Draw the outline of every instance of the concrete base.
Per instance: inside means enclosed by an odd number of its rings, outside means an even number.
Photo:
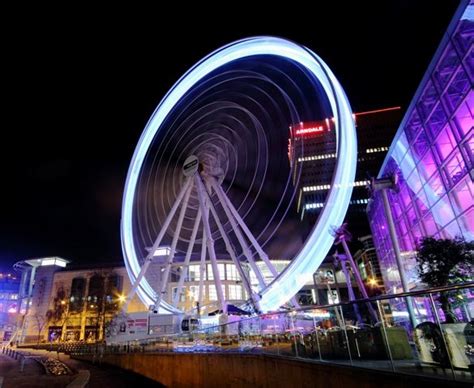
[[[347,388],[351,387],[370,388],[428,387],[430,388],[439,387],[464,386],[445,380],[431,379],[423,377],[397,374],[366,369],[287,359],[265,355],[235,354],[179,354],[175,353],[159,354],[136,353],[117,355],[104,355],[102,362],[118,366],[125,369],[133,371],[170,387],[302,387]],[[86,361],[88,357],[76,357]]]

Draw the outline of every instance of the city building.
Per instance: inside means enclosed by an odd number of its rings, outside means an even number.
[[[15,269],[21,272],[21,279],[18,283],[15,297],[15,306],[19,306],[19,322],[16,339],[21,343],[35,343],[61,341],[80,341],[91,342],[102,339],[110,322],[119,309],[131,289],[131,285],[126,269],[122,264],[77,266],[60,257],[49,257],[21,261],[15,264]],[[176,306],[184,312],[196,313],[200,284],[202,284],[202,298],[199,312],[204,315],[212,312],[218,309],[217,296],[211,265],[205,264],[201,283],[201,270],[199,262],[190,265],[178,296],[179,280],[182,268],[179,263],[173,264],[170,273],[171,279],[163,296],[164,301],[172,304],[176,298]],[[218,268],[224,291],[224,296],[229,303],[239,305],[249,299],[235,265],[227,258],[218,258]],[[158,287],[160,277],[164,270],[164,263],[158,256],[153,263],[149,275],[149,281]],[[151,306],[144,306],[136,294],[127,307],[127,313],[148,311]],[[281,268],[281,263],[275,262],[277,269]]]
[[[304,122],[290,126],[291,138],[289,142],[289,158],[294,171],[293,183],[298,191],[297,209],[302,220],[307,221],[309,233],[323,207],[331,185],[336,159],[336,141],[333,120],[327,119],[320,122]],[[368,187],[370,182],[370,177],[375,175],[381,166],[389,146],[388,139],[392,138],[403,115],[399,106],[354,113],[358,142],[358,157],[356,175],[353,187],[353,192],[345,220],[355,239],[370,234],[370,228],[366,215],[366,209],[369,199]],[[305,286],[299,293],[299,298],[303,304],[315,303],[320,304],[334,303],[349,300],[347,286],[344,274],[333,266],[333,258],[330,254],[324,261],[321,267],[314,275],[314,284]],[[375,252],[363,246],[358,252],[357,258],[366,272],[379,267],[374,259]],[[371,285],[367,287],[368,292],[377,293],[383,289],[382,279],[379,275],[374,278],[377,285]],[[321,276],[321,273],[332,273],[331,277]],[[358,287],[354,285],[355,294],[359,295]],[[358,248],[361,244],[350,244]]]
[[[178,256],[177,262],[172,264],[171,271],[171,278],[167,286],[167,291],[163,297],[166,302],[173,304],[181,310],[186,312],[197,313],[197,307],[199,301],[199,313],[204,315],[219,309],[216,286],[211,264],[207,262],[202,271],[199,260],[192,261],[183,280],[182,287],[179,287],[179,280],[183,267]],[[217,260],[217,266],[222,286],[224,298],[229,304],[241,304],[249,297],[244,287],[240,276],[235,265],[230,258],[220,256]],[[153,274],[162,273],[164,270],[164,266],[159,269],[150,270]],[[202,294],[200,299],[200,287],[202,287]],[[157,279],[155,284],[159,284]],[[247,272],[248,268],[244,267]],[[179,297],[177,295],[179,289]]]
[[[79,267],[70,266],[67,260],[57,257],[48,257],[21,261],[15,264],[15,268],[22,273],[19,293],[20,313],[22,320],[18,328],[16,340],[21,343],[34,343],[58,341],[75,341],[79,340],[88,341],[101,340],[108,323],[118,310],[131,286],[125,268],[121,265],[107,266],[103,264],[99,266]],[[127,312],[144,311],[144,306],[135,296],[128,306]]]
[[[369,296],[374,296],[385,293],[385,289],[382,275],[378,259],[371,234],[358,239],[363,246],[353,254],[354,260],[358,267],[359,272],[364,283]]]
[[[166,302],[174,305],[182,311],[192,314],[198,313],[204,315],[211,313],[219,309],[217,292],[211,263],[206,263],[202,270],[203,277],[201,281],[201,265],[197,256],[193,258],[187,272],[184,276],[181,288],[179,282],[183,269],[181,255],[177,255],[170,269],[170,279],[163,297]],[[239,306],[246,302],[250,297],[246,288],[235,265],[230,258],[225,255],[218,255],[217,264],[224,297],[228,304]],[[160,284],[160,277],[165,271],[166,263],[155,260],[151,267],[147,278],[154,285]],[[241,263],[243,271],[247,274],[252,290],[258,290],[259,283],[255,274],[246,263]],[[256,265],[263,277],[266,284],[270,284],[274,278],[270,271],[263,261],[256,261]],[[279,274],[289,263],[289,260],[272,259],[271,263]],[[202,287],[202,295],[200,296],[200,287]],[[196,310],[199,305],[199,311]]]
[[[474,240],[474,94],[473,90],[474,70],[473,42],[474,38],[474,4],[464,0],[459,7],[432,60],[399,127],[378,175],[379,180],[386,183],[374,192],[368,207],[368,215],[384,281],[388,292],[398,292],[415,288],[418,282],[414,256],[419,239],[425,236],[432,236],[436,238],[453,238],[461,235],[467,240]],[[402,272],[402,278],[399,273],[399,264]]]
[[[320,305],[333,304],[350,301],[349,285],[352,289],[356,299],[362,299],[363,295],[358,285],[350,267],[346,265],[348,275],[350,278],[350,283],[347,282],[345,273],[342,269],[341,256],[346,256],[339,254],[328,256],[324,261],[317,271],[313,275],[313,284],[309,288],[307,284],[298,294],[301,304],[315,304]],[[374,248],[370,246],[371,236],[364,236],[363,248],[359,249],[353,256],[364,284],[365,289],[370,297],[383,293],[383,283],[377,263],[377,259]],[[302,298],[302,295],[307,295],[306,299]]]
[[[19,307],[19,301],[18,301],[20,281],[16,274],[8,273],[0,273],[0,339],[3,341],[8,341],[16,329]]]
[[[336,159],[336,139],[333,120],[327,119],[320,122],[303,122],[290,126],[291,134],[289,141],[289,158],[294,170],[293,183],[298,191],[298,211],[302,219],[308,219],[310,226],[314,223],[324,206],[325,200],[331,186]],[[365,212],[369,197],[367,187],[370,182],[370,176],[374,176],[380,168],[389,146],[388,139],[392,138],[401,119],[401,107],[389,107],[387,108],[355,113],[355,119],[358,142],[358,160],[353,192],[346,218],[350,230],[358,236],[368,235],[370,231]]]

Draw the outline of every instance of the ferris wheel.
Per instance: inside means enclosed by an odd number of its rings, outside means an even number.
[[[225,255],[237,270],[249,305],[261,312],[275,310],[290,300],[313,275],[333,244],[332,227],[342,225],[349,203],[355,174],[357,151],[355,129],[351,109],[342,87],[326,64],[311,50],[285,39],[264,36],[244,39],[222,47],[204,58],[183,75],[164,97],[150,118],[136,147],[128,172],[123,198],[121,228],[122,245],[126,268],[132,284],[126,303],[137,293],[145,306],[157,306],[161,312],[180,313],[178,302],[191,265],[199,265],[202,280],[205,268],[210,268],[220,310],[226,311],[227,302],[218,265],[219,257]],[[324,204],[318,218],[304,217],[298,209],[308,170],[302,174],[305,156],[315,152],[311,144],[290,128],[296,123],[321,121],[332,122],[335,152],[330,168],[331,186],[323,192],[317,192]],[[163,246],[167,246],[166,255],[160,266],[159,276],[152,276],[156,253]],[[286,257],[291,261],[281,272],[276,269],[272,259]],[[176,280],[176,294],[169,295],[169,285],[172,273]],[[204,298],[200,283],[198,301]]]

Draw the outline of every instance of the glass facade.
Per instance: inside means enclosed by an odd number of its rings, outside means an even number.
[[[474,3],[464,2],[454,17],[443,40],[424,77],[395,137],[379,174],[379,178],[398,175],[398,191],[388,190],[388,197],[403,261],[404,270],[410,289],[416,285],[417,280],[413,257],[417,242],[422,236],[432,236],[436,238],[451,238],[462,235],[468,240],[474,240],[474,129],[474,94],[473,90],[474,70]],[[398,271],[383,205],[382,193],[376,191],[368,208],[368,215],[384,279],[388,292],[401,291]]]

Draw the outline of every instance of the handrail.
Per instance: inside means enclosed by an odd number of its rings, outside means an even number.
[[[351,306],[355,304],[377,302],[377,301],[395,299],[399,298],[414,297],[422,295],[428,295],[443,292],[458,290],[474,287],[474,282],[469,282],[461,284],[434,288],[426,290],[421,290],[403,293],[384,295],[374,297],[365,299],[359,299],[347,302],[341,302],[336,304],[316,305],[305,306],[281,311],[274,311],[251,316],[240,320],[242,322],[249,320],[253,320],[258,317],[270,315],[276,315],[303,312],[316,309],[324,309],[335,308],[345,306]],[[204,329],[193,330],[192,333],[200,333],[204,331],[208,331],[222,326],[227,324],[219,324],[221,325],[210,326]]]
[[[474,288],[474,282],[451,286],[376,297],[331,305],[316,305],[285,311],[271,312],[184,333],[167,334],[112,344],[79,344],[63,349],[72,355],[92,357],[93,361],[100,360],[110,354],[147,353],[190,353],[246,353],[265,354],[346,365],[373,369],[390,370],[395,372],[420,375],[431,375],[434,367],[441,378],[460,381],[473,380],[469,370],[474,363],[474,344],[471,332],[473,328],[469,322],[472,318],[466,309],[461,310],[464,325],[443,325],[438,316],[439,305],[432,294]],[[423,296],[431,307],[418,317],[429,326],[415,327],[409,318],[403,318],[399,321],[389,322],[380,302],[400,298],[406,301],[415,296]],[[378,312],[377,321],[370,319],[371,324],[352,325],[344,319],[344,310],[342,306],[351,306],[357,303],[376,303]],[[331,327],[325,327],[312,316],[313,322],[309,323],[305,316],[302,324],[297,325],[298,313],[302,314],[313,309],[332,309],[335,315],[330,318]],[[279,323],[270,326],[266,326],[272,319]],[[428,318],[434,312],[436,319]],[[473,302],[466,299],[466,303]]]

